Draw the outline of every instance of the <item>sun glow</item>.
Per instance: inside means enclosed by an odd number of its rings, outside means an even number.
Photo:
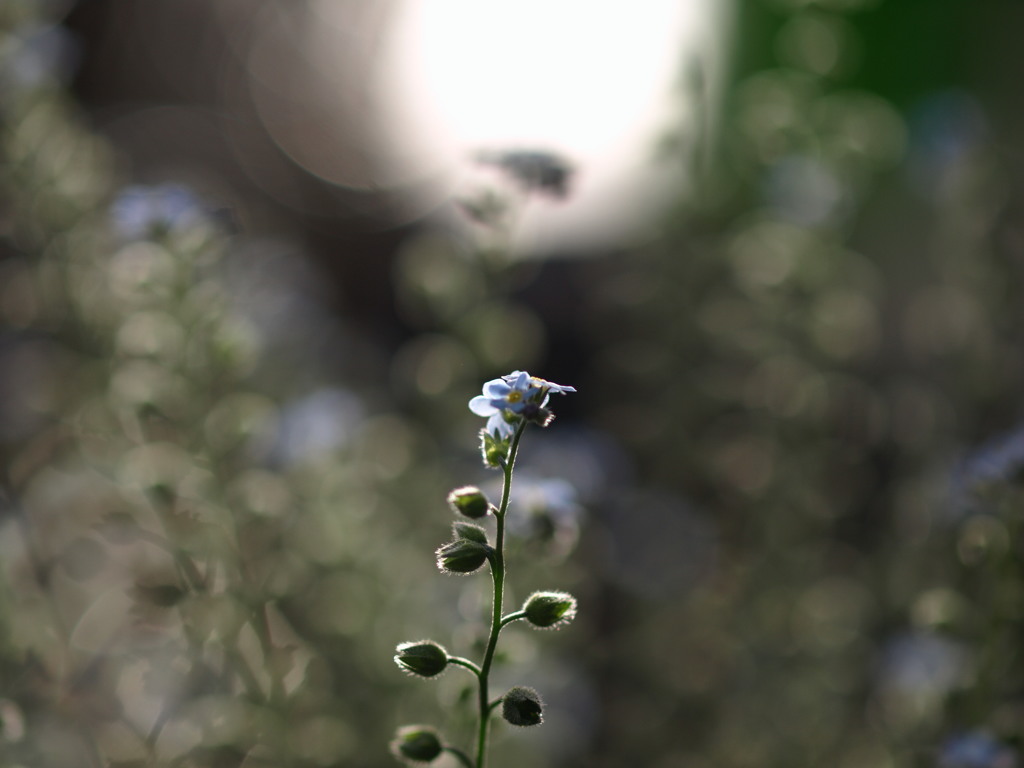
[[[421,175],[448,178],[453,186],[479,150],[536,149],[562,154],[578,169],[569,201],[535,213],[524,224],[543,239],[568,237],[578,242],[582,231],[601,239],[646,205],[659,170],[652,158],[654,144],[664,131],[683,128],[695,110],[678,87],[688,67],[696,62],[706,73],[718,64],[722,0],[648,0],[634,5],[577,0],[397,0],[381,55],[377,93],[384,119],[381,129]]]
[[[551,144],[584,154],[597,153],[627,136],[638,121],[647,120],[664,106],[666,81],[681,64],[678,34],[686,19],[679,0],[651,0],[628,8],[621,3],[599,3],[571,0],[518,0],[514,3],[474,0],[433,0],[407,5],[408,61],[413,86],[410,95],[420,112],[455,143],[467,145]]]

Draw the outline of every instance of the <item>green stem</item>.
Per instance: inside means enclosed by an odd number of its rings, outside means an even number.
[[[473,672],[479,678],[481,672],[480,668],[470,660],[460,657],[451,656],[447,659],[449,663],[461,666]]]
[[[492,619],[490,633],[479,676],[479,726],[477,755],[475,768],[485,768],[486,747],[489,717],[492,708],[489,701],[488,688],[488,679],[496,648],[499,635],[502,627],[503,596],[505,575],[504,548],[505,517],[509,500],[513,469],[521,437],[527,423],[523,421],[515,431],[507,459],[503,466],[504,482],[500,507],[495,511],[496,523],[496,538],[491,568],[493,588]]]
[[[454,755],[466,768],[474,768],[473,764],[469,757],[463,752],[457,748],[445,746],[441,749]]]
[[[501,626],[503,627],[510,623],[520,619],[525,618],[526,614],[525,610],[519,610],[504,616],[501,620]]]

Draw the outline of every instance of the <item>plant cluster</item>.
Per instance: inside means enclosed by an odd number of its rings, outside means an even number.
[[[503,604],[507,573],[504,544],[514,465],[523,433],[529,424],[547,427],[555,416],[549,407],[550,395],[576,392],[573,387],[555,384],[519,370],[485,383],[482,394],[468,402],[472,413],[488,419],[486,427],[480,431],[483,465],[502,471],[504,478],[500,502],[495,506],[477,486],[456,487],[446,499],[458,517],[476,521],[491,516],[496,524],[493,542],[481,525],[459,519],[452,526],[453,539],[436,550],[437,566],[442,573],[457,575],[472,574],[489,565],[493,587],[489,633],[481,662],[453,655],[432,639],[402,643],[396,648],[395,662],[402,670],[418,677],[432,678],[454,665],[468,670],[477,679],[477,715],[478,723],[475,758],[446,742],[437,730],[430,726],[405,726],[399,729],[390,747],[397,758],[414,763],[430,763],[446,752],[454,755],[466,768],[485,768],[491,714],[500,707],[503,720],[514,726],[537,726],[543,721],[543,703],[537,691],[526,686],[514,686],[495,699],[490,694],[490,676],[502,628],[521,620],[538,629],[558,628],[570,622],[576,614],[577,600],[563,591],[538,591],[529,596],[518,610],[505,614]]]

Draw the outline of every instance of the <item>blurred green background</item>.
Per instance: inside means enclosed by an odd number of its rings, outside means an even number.
[[[522,222],[564,204],[588,178],[569,148],[493,147],[486,181],[441,192],[428,174],[402,176],[380,144],[365,77],[390,13],[341,0],[347,91],[317,81],[302,33],[319,29],[327,3],[3,0],[0,13],[0,766],[389,766],[386,744],[398,724],[430,721],[459,741],[472,732],[467,679],[409,680],[392,663],[395,644],[428,636],[467,656],[484,635],[486,579],[441,577],[432,560],[451,523],[443,498],[454,485],[497,482],[480,464],[468,401],[486,379],[520,368],[580,390],[558,401],[554,426],[526,434],[514,494],[510,605],[539,588],[572,590],[581,615],[560,633],[504,633],[497,685],[533,684],[550,705],[542,729],[497,729],[493,766],[959,768],[1016,766],[1024,728],[1024,551],[1021,546],[1024,224],[1022,98],[1024,5],[1010,0],[732,0],[703,48],[680,50],[674,96],[684,117],[650,139],[649,155],[670,177],[637,230],[587,246],[522,238]],[[533,171],[567,164],[565,198]]]

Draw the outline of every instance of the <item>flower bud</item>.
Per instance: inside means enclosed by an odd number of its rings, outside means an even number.
[[[527,621],[535,627],[540,628],[556,628],[569,623],[575,616],[577,608],[577,601],[573,596],[565,592],[549,591],[535,593],[528,598],[524,604],[523,609]]]
[[[510,448],[510,440],[490,433],[485,430],[481,430],[481,453],[484,465],[489,468],[500,468],[507,459]]]
[[[491,509],[491,503],[480,489],[474,486],[468,486],[452,490],[446,499],[456,512],[470,518],[477,519],[486,516]]]
[[[448,654],[443,647],[432,641],[421,641],[400,644],[397,648],[394,658],[397,665],[405,671],[423,677],[432,677],[442,672],[448,664]]]
[[[539,694],[532,688],[517,686],[510,689],[502,699],[502,712],[504,719],[512,725],[521,726],[530,726],[539,724],[543,721],[542,712],[543,706]]]
[[[464,574],[471,573],[479,569],[492,553],[491,547],[473,540],[462,538],[444,545],[436,551],[438,567],[442,572]]]
[[[542,427],[547,427],[552,423],[555,417],[554,412],[538,403],[531,403],[525,407],[522,414],[525,419]]]
[[[484,528],[474,524],[460,521],[453,524],[453,533],[457,539],[463,539],[472,541],[486,545],[488,544],[487,534]]]
[[[393,754],[400,759],[421,763],[429,763],[436,759],[444,751],[437,730],[428,726],[415,725],[400,727],[390,745]]]

